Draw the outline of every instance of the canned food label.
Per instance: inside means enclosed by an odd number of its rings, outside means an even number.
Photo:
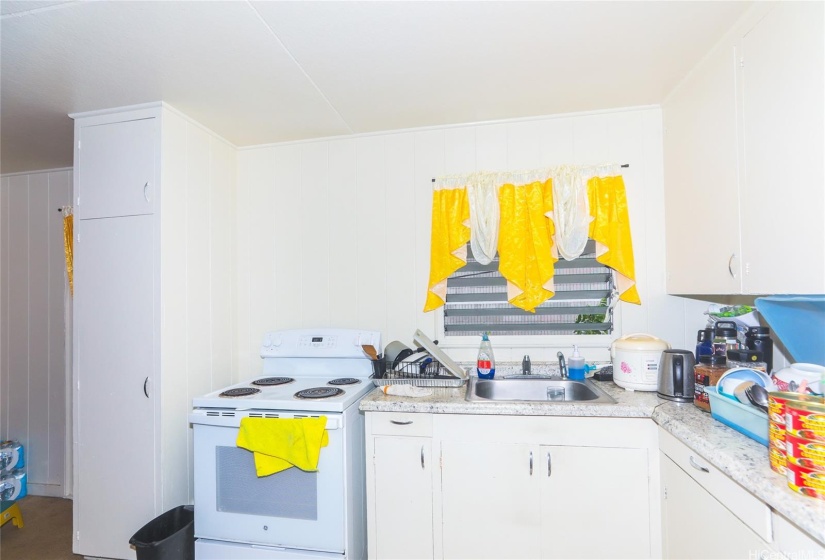
[[[805,437],[809,439],[825,440],[825,407],[797,403],[786,405],[785,416],[786,429],[791,432],[799,433],[801,437]],[[806,435],[802,436],[803,431]]]

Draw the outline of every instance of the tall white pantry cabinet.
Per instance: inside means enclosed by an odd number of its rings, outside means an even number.
[[[160,103],[75,115],[74,206],[74,492],[74,553],[86,556],[129,559],[136,558],[128,540],[140,527],[168,509],[192,502],[191,432],[187,419],[192,397],[231,383],[234,331],[231,308],[234,280],[233,236],[235,148],[166,105]]]

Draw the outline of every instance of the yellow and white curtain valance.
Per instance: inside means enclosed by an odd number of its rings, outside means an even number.
[[[588,237],[596,242],[596,260],[616,271],[619,299],[639,305],[640,301],[635,285],[635,272],[625,187],[618,165],[583,166],[568,165],[522,172],[482,173],[437,178],[434,185],[432,215],[431,264],[425,312],[435,309],[445,304],[448,277],[467,263],[466,246],[470,241],[474,257],[482,263],[488,264],[498,250],[499,271],[507,281],[508,302],[529,312],[554,295],[554,263],[561,257],[571,261],[581,254]]]

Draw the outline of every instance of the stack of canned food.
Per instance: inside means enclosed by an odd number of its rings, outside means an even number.
[[[789,487],[796,492],[807,496],[825,500],[825,401],[823,397],[790,392],[770,392],[769,397],[769,454],[771,469],[787,477]]]

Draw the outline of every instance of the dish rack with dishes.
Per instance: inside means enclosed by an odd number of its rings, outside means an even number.
[[[411,361],[402,360],[396,363],[391,363],[383,359],[373,362],[375,371],[373,381],[376,386],[381,386],[403,384],[425,387],[437,387],[450,388],[463,386],[467,379],[467,372],[456,363],[431,340],[418,329],[414,337],[414,341],[426,354]]]
[[[435,359],[431,359],[425,363],[402,363],[394,365],[384,360],[378,360],[377,365],[377,371],[372,380],[376,386],[403,384],[425,387],[461,387],[466,382],[466,378],[456,377],[443,365]]]

